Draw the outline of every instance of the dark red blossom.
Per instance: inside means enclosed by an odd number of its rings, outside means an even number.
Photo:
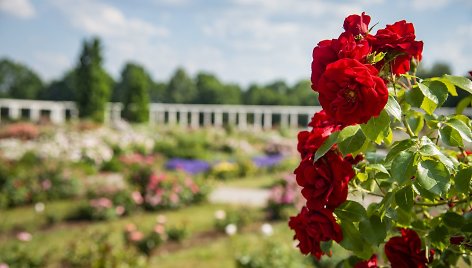
[[[295,231],[294,239],[299,241],[298,247],[303,254],[310,254],[319,259],[324,254],[320,246],[320,242],[333,240],[339,243],[343,238],[341,228],[335,219],[332,212],[326,209],[321,209],[314,211],[309,210],[305,207],[303,207],[300,213],[294,217],[290,217],[289,223],[289,227]]]
[[[322,110],[314,115],[309,124],[313,129],[310,131],[303,131],[299,132],[298,137],[298,142],[297,149],[300,153],[302,159],[309,157],[320,147],[329,136],[331,134],[336,131],[340,130],[344,127],[340,124],[336,124],[333,120],[326,115],[325,111]]]
[[[304,188],[300,191],[307,201],[307,207],[312,210],[313,209],[327,208],[333,210],[341,204],[346,201],[348,192],[348,184],[355,174],[353,169],[351,163],[334,151],[330,150],[324,156],[314,163],[311,159],[307,158],[303,160],[295,171],[297,183]]]
[[[351,15],[346,18],[345,18],[343,26],[346,32],[353,34],[354,36],[361,35],[365,35],[368,33],[369,29],[369,24],[371,20],[371,17],[364,12],[360,15],[356,15],[358,14]]]
[[[391,61],[391,68],[393,73],[398,75],[406,73],[410,70],[410,62],[412,58],[414,58],[419,61],[422,59],[423,42],[414,40],[416,39],[414,27],[412,23],[408,23],[404,20],[396,22],[392,25],[387,25],[385,29],[378,30],[375,36],[369,36],[368,38],[373,48],[373,51],[387,53],[386,59]],[[383,60],[379,65],[386,64]]]
[[[363,64],[356,60],[350,59],[341,59],[333,63],[329,64],[319,81],[318,85],[319,99],[321,105],[328,115],[341,124],[349,125],[366,123],[371,118],[380,114],[388,100],[388,91],[384,82],[378,75],[378,71],[371,65]]]
[[[401,229],[401,236],[392,237],[385,245],[385,253],[387,257],[391,264],[391,268],[420,268],[427,267],[427,263],[429,263],[432,259],[434,254],[434,250],[430,250],[429,254],[431,258],[427,259],[426,255],[426,251],[421,249],[421,241],[418,235],[414,230],[408,229]]]

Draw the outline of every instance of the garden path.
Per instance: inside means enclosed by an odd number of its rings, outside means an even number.
[[[262,207],[266,205],[271,191],[264,189],[253,189],[233,187],[222,186],[213,190],[209,197],[210,202],[215,203],[225,203],[251,206]]]

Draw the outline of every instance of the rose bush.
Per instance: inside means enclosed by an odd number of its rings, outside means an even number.
[[[289,219],[289,227],[294,230],[300,251],[319,259],[324,255],[332,255],[333,240],[354,254],[340,264],[349,267],[377,267],[387,263],[394,267],[451,267],[459,264],[471,265],[472,233],[472,157],[470,153],[472,138],[472,126],[470,118],[461,113],[470,105],[471,96],[464,97],[453,115],[435,114],[435,110],[443,104],[449,95],[457,96],[457,89],[472,93],[472,82],[468,78],[448,75],[425,79],[415,76],[416,66],[422,58],[423,42],[416,40],[414,25],[403,20],[379,29],[374,36],[369,28],[370,15],[349,15],[344,22],[344,31],[338,38],[319,42],[313,50],[312,75],[312,89],[319,93],[319,100],[323,110],[315,114],[308,125],[312,129],[299,132],[297,149],[301,156],[299,166],[293,171],[306,203],[299,214]],[[348,191],[354,200],[348,200]]]

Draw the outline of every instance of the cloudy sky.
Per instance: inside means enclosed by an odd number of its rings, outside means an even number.
[[[202,70],[217,74],[222,80],[247,85],[252,82],[266,83],[278,79],[284,79],[290,82],[309,77],[312,47],[321,40],[335,38],[340,34],[343,20],[347,15],[364,11],[373,17],[371,25],[378,22],[376,29],[402,19],[415,23],[417,39],[425,41],[423,64],[428,66],[437,61],[451,62],[455,74],[463,74],[472,69],[472,0],[400,0],[396,1],[380,0],[139,0],[0,0],[0,57],[7,57],[25,63],[33,68],[46,80],[58,78],[68,69],[76,64],[82,39],[95,35],[101,37],[105,48],[105,68],[117,78],[124,63],[129,60],[143,64],[156,80],[167,80],[177,66],[182,66],[192,74]]]

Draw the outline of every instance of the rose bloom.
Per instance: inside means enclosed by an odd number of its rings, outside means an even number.
[[[340,35],[338,39],[326,40],[320,42],[313,50],[312,73],[311,75],[312,89],[318,92],[319,81],[326,69],[327,65],[343,58],[349,58],[358,60],[364,63],[367,55],[372,51],[369,42],[366,40],[356,40],[354,36],[350,33],[345,32]]]
[[[298,142],[297,149],[300,153],[302,159],[312,155],[324,142],[328,138],[330,134],[343,128],[343,126],[334,122],[331,118],[327,116],[324,110],[314,114],[309,125],[309,126],[313,127],[311,131],[302,131],[298,133]]]
[[[392,72],[397,75],[404,74],[410,70],[410,62],[412,58],[414,58],[419,61],[422,59],[423,41],[415,41],[415,31],[412,23],[408,23],[404,20],[396,22],[392,25],[387,25],[385,29],[378,30],[375,36],[369,36],[368,38],[375,52],[385,52],[395,56],[392,62]]]
[[[369,32],[369,28],[368,26],[371,20],[371,17],[364,12],[360,15],[356,15],[356,14],[348,16],[344,21],[343,28],[344,28],[346,32],[353,34],[354,36],[361,35],[365,35]]]
[[[320,247],[320,242],[332,240],[339,242],[343,239],[341,227],[339,225],[336,221],[331,211],[325,209],[321,209],[313,211],[309,211],[306,207],[303,207],[300,213],[294,217],[290,217],[289,223],[289,227],[295,231],[294,239],[300,240],[299,241],[298,247],[303,254],[310,254],[319,259],[324,254]]]
[[[307,200],[307,207],[310,209],[317,209],[326,207],[331,210],[333,210],[341,204],[346,201],[348,193],[348,184],[355,174],[350,162],[346,160],[333,150],[329,151],[321,158],[317,162],[313,163],[311,159],[307,159],[303,160],[295,171],[297,183],[304,188],[301,190],[302,194]]]
[[[434,254],[434,250],[430,250],[430,260],[426,259],[426,251],[421,249],[421,241],[418,235],[414,230],[408,229],[401,229],[401,236],[392,237],[385,245],[385,253],[387,257],[391,264],[391,268],[405,268],[414,267],[418,268],[427,267],[427,263],[429,263],[432,259]]]
[[[350,59],[341,59],[328,65],[319,82],[318,90],[320,103],[328,115],[341,124],[350,125],[366,123],[371,117],[379,115],[387,102],[388,98],[388,91],[384,82],[378,75],[378,71],[372,65],[365,65],[356,60]]]
[[[362,261],[358,263],[353,267],[355,268],[378,268],[377,261],[377,255],[372,255],[372,257],[368,260]]]

